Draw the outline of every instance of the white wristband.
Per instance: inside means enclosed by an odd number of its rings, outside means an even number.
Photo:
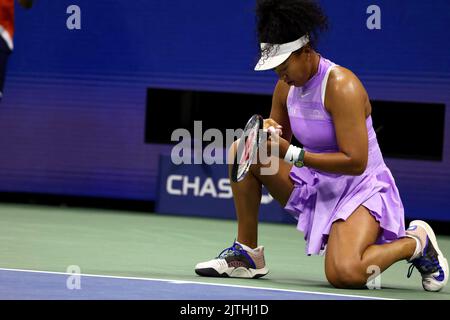
[[[299,157],[302,149],[293,145],[290,145],[288,149],[284,158],[284,161],[291,164],[295,164],[294,163]]]

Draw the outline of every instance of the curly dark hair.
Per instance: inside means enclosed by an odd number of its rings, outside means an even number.
[[[326,16],[318,4],[313,0],[257,0],[256,8],[257,34],[260,43],[282,44],[294,41],[308,33],[310,40],[310,45],[315,48],[319,32],[324,31],[328,28],[328,21]],[[269,46],[260,54],[263,56],[267,54],[273,49]]]

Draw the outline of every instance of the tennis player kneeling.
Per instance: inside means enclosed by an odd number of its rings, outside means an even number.
[[[410,262],[409,277],[415,266],[421,274],[423,289],[430,291],[440,291],[448,281],[448,263],[440,250],[433,229],[423,221],[415,221],[405,230],[404,209],[395,181],[382,156],[372,124],[370,100],[360,80],[350,70],[337,65],[318,54],[314,48],[318,32],[326,29],[326,18],[318,5],[311,0],[257,0],[257,26],[261,49],[261,58],[254,70],[274,70],[279,77],[274,92],[270,119],[264,120],[264,128],[273,127],[279,129],[279,155],[270,157],[271,161],[279,161],[279,168],[276,174],[268,175],[261,174],[262,161],[252,164],[246,176],[238,181],[232,177],[233,171],[230,164],[230,177],[238,223],[237,239],[232,246],[222,251],[216,259],[197,264],[194,271],[199,275],[256,278],[268,274],[264,258],[264,248],[257,244],[258,211],[261,200],[261,186],[265,186],[276,200],[298,220],[297,229],[305,234],[307,255],[325,254],[325,274],[331,285],[340,288],[362,288],[366,286],[370,267],[377,266],[381,273],[396,262],[403,260]],[[290,145],[292,134],[302,143],[303,148]],[[236,144],[230,150],[230,159],[234,158]],[[263,142],[273,147],[274,139]]]

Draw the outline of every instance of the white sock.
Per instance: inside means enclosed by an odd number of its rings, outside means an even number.
[[[254,249],[251,248],[241,243],[236,240],[235,242],[239,244],[243,249],[250,252],[254,252]]]
[[[411,257],[408,261],[409,262],[421,256],[422,250],[422,246],[420,241],[417,237],[409,235],[406,235],[406,237],[408,237],[412,238],[416,240],[416,246],[414,254]]]

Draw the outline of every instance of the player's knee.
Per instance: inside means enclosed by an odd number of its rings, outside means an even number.
[[[228,151],[227,158],[228,162],[227,162],[231,167],[236,160],[237,162],[236,156],[238,152],[243,152],[243,150],[238,150],[239,144],[240,139],[238,139],[232,143]],[[260,170],[258,170],[261,164],[259,160],[260,160],[260,156],[255,156],[254,160],[253,161],[250,166],[250,171],[254,174],[258,175],[259,171]]]
[[[333,286],[337,288],[346,289],[363,288],[366,284],[366,275],[362,271],[361,264],[357,261],[345,261],[341,262],[335,263],[331,266],[327,266],[326,271],[326,276],[329,283]]]

